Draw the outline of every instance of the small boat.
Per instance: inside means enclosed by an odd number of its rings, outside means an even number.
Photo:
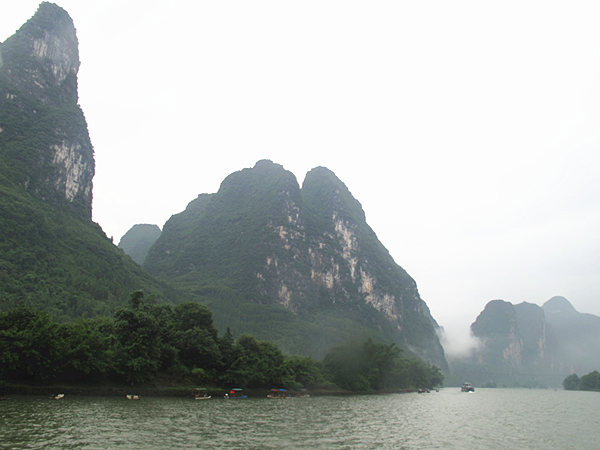
[[[64,394],[51,394],[51,398],[56,400],[60,400],[60,399],[64,398]]]
[[[129,400],[139,400],[140,398],[140,396],[138,395],[130,394],[126,394],[126,398]]]
[[[267,394],[267,398],[274,399],[283,399],[287,398],[288,393],[287,389],[279,388],[281,389],[274,388],[270,390],[271,391]]]
[[[211,395],[208,394],[204,388],[198,388],[193,390],[192,395],[195,400],[204,400],[211,399]]]
[[[243,394],[243,389],[239,388],[233,388],[228,391],[230,392],[225,393],[224,398],[229,399],[247,399],[248,395],[244,393]]]
[[[462,386],[461,388],[461,392],[474,392],[475,390],[473,386],[469,383],[465,382]]]

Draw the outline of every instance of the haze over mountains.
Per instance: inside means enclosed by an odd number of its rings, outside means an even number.
[[[479,385],[540,387],[549,386],[559,386],[566,376],[573,373],[581,375],[586,374],[600,367],[600,317],[577,312],[568,300],[562,297],[554,297],[541,306],[524,302],[516,305],[500,300],[495,300],[488,303],[471,326],[472,333],[479,344],[468,357],[451,359],[451,365],[456,383],[461,378],[468,379]]]

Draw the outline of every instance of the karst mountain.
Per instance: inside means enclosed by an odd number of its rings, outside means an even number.
[[[77,75],[80,64],[76,31],[68,13],[56,5],[44,2],[40,5],[34,16],[0,46],[0,309],[26,305],[45,309],[56,316],[64,318],[108,314],[118,305],[124,303],[132,290],[142,289],[162,295],[165,289],[122,252],[115,247],[98,225],[91,220],[93,179],[95,167],[93,150],[83,112],[78,104]]]

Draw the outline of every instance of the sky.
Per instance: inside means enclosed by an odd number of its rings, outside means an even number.
[[[565,296],[579,311],[600,315],[600,29],[600,3],[593,1],[311,1],[56,0],[74,19],[80,49],[79,96],[95,151],[93,218],[115,242],[135,223],[163,224],[199,194],[216,192],[224,177],[266,158],[283,165],[302,182],[307,171],[317,166],[329,167],[363,205],[368,222],[398,264],[414,278],[435,319],[457,343],[467,343],[468,328],[490,299],[541,304],[556,295]],[[36,12],[38,0],[0,0],[0,41],[4,41]]]

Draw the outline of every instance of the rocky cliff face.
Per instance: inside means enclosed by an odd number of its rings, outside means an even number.
[[[357,330],[372,332],[407,346],[417,354],[445,368],[445,359],[436,334],[437,325],[420,297],[414,280],[395,262],[367,224],[361,205],[350,193],[345,185],[329,169],[317,168],[308,173],[301,190],[293,174],[270,161],[259,161],[253,169],[245,169],[226,178],[216,194],[201,196],[190,204],[185,212],[172,217],[165,225],[162,235],[149,252],[145,265],[149,272],[193,284],[196,290],[208,280],[219,280],[237,292],[246,302],[280,308],[286,311],[290,322],[306,321],[308,328],[315,325],[315,318],[331,317],[325,327],[336,328],[345,320],[356,324]],[[269,333],[278,335],[279,323],[271,323]],[[220,319],[218,304],[212,304],[217,324]],[[313,343],[322,348],[325,343]],[[314,354],[322,350],[307,351]]]
[[[6,171],[10,179],[44,200],[60,205],[66,205],[84,217],[91,217],[92,193],[92,179],[94,175],[93,151],[83,114],[77,103],[77,75],[79,67],[78,43],[73,22],[67,13],[55,4],[43,2],[33,17],[0,46],[0,155],[8,167]]]
[[[558,386],[566,376],[574,372],[587,373],[600,366],[600,318],[591,315],[578,313],[568,301],[560,296],[547,301],[542,307],[526,302],[516,305],[500,300],[490,301],[471,326],[472,335],[479,340],[480,345],[469,360],[455,361],[451,364],[464,376],[479,384],[491,382],[497,385],[518,386]]]

